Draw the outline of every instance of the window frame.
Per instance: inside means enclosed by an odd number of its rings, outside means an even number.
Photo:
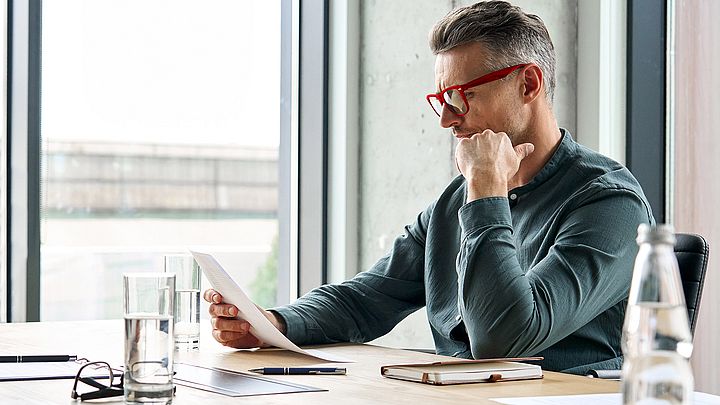
[[[668,195],[671,188],[667,186],[671,163],[668,159],[671,143],[667,110],[669,81],[668,76],[667,52],[668,0],[629,0],[627,4],[627,69],[626,164],[629,169],[639,181],[651,206],[656,222],[660,223],[669,222]]]
[[[328,176],[328,44],[329,0],[315,1],[299,1],[299,55],[298,106],[298,174],[299,184],[297,188],[298,214],[297,232],[290,233],[296,236],[298,279],[295,298],[301,296],[312,289],[327,282],[327,226],[328,206],[327,202]]]
[[[40,162],[40,46],[41,0],[9,0],[7,4],[8,32],[6,55],[7,65],[7,170],[6,245],[4,249],[6,253],[6,287],[7,321],[38,321],[40,310],[40,270],[39,253],[40,249],[39,186]]]
[[[327,280],[326,260],[327,246],[327,129],[328,1],[310,2],[295,0],[281,0],[281,98],[278,220],[280,224],[279,265],[290,272],[289,280],[281,277],[278,286],[278,304],[285,304]],[[4,310],[2,320],[10,322],[40,321],[41,278],[40,247],[40,186],[41,160],[40,105],[42,0],[8,0],[7,7],[7,134],[3,139],[9,147],[6,154],[7,166],[6,190],[7,204],[2,231],[7,237],[3,245],[5,255],[0,263],[6,271],[0,274],[7,294],[0,297]]]
[[[329,60],[328,81],[328,148],[327,231],[326,282],[339,283],[351,278],[358,273],[359,229],[358,213],[359,205],[359,133],[360,87],[360,3],[355,0],[335,0],[329,4],[329,23],[328,56]]]
[[[3,55],[3,69],[2,73],[5,78],[2,88],[2,101],[0,102],[3,113],[2,118],[2,128],[0,131],[0,322],[7,322],[8,314],[8,309],[7,302],[9,290],[7,284],[7,239],[9,235],[7,231],[7,207],[8,197],[7,193],[8,181],[6,175],[9,167],[7,159],[7,149],[9,145],[7,136],[8,134],[8,87],[9,80],[8,71],[8,43],[7,39],[8,31],[8,6],[7,2],[1,2],[3,7],[1,13],[2,22],[0,24],[0,43],[2,43]]]
[[[577,95],[576,102],[577,124],[577,141],[621,163],[625,163],[626,139],[626,87],[627,53],[625,49],[627,21],[626,20],[627,6],[622,1],[578,2],[577,17],[577,25],[584,28],[577,32]]]

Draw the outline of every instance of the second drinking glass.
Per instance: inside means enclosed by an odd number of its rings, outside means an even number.
[[[199,349],[200,327],[200,284],[201,274],[199,266],[189,254],[164,255],[164,266],[165,272],[175,274],[176,280],[174,317],[175,321],[175,349],[183,351]]]

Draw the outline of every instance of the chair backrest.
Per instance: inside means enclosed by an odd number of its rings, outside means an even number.
[[[708,261],[709,249],[707,242],[701,235],[691,234],[676,233],[676,243],[674,249],[677,259],[687,307],[691,333],[694,333]],[[621,376],[621,369],[613,370],[591,369],[586,372],[589,377],[620,380]]]
[[[676,242],[674,250],[677,258],[689,317],[691,332],[694,333],[702,292],[707,266],[709,252],[709,248],[705,239],[701,235],[676,233]]]

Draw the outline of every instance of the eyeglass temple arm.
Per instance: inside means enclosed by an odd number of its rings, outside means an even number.
[[[93,378],[89,377],[82,377],[77,380],[98,389],[108,388],[108,385],[105,385],[98,382]]]
[[[507,76],[516,70],[524,67],[530,64],[519,64],[517,65],[511,66],[488,74],[472,81],[459,86],[463,91],[472,87],[490,82],[501,79]]]
[[[124,395],[124,389],[113,386],[114,387],[100,389],[100,390],[79,395],[80,401],[88,400],[104,398]]]

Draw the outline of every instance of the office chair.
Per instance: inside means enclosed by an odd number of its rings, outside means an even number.
[[[706,273],[709,254],[709,247],[707,241],[700,235],[693,234],[675,233],[676,241],[674,249],[677,258],[681,280],[683,287],[691,332],[694,337],[694,332]],[[588,370],[588,376],[597,378],[610,379],[620,379],[620,370]]]
[[[676,236],[676,242],[674,250],[677,258],[683,287],[690,325],[691,333],[694,333],[707,267],[709,252],[709,248],[706,240],[701,235],[677,233]]]

